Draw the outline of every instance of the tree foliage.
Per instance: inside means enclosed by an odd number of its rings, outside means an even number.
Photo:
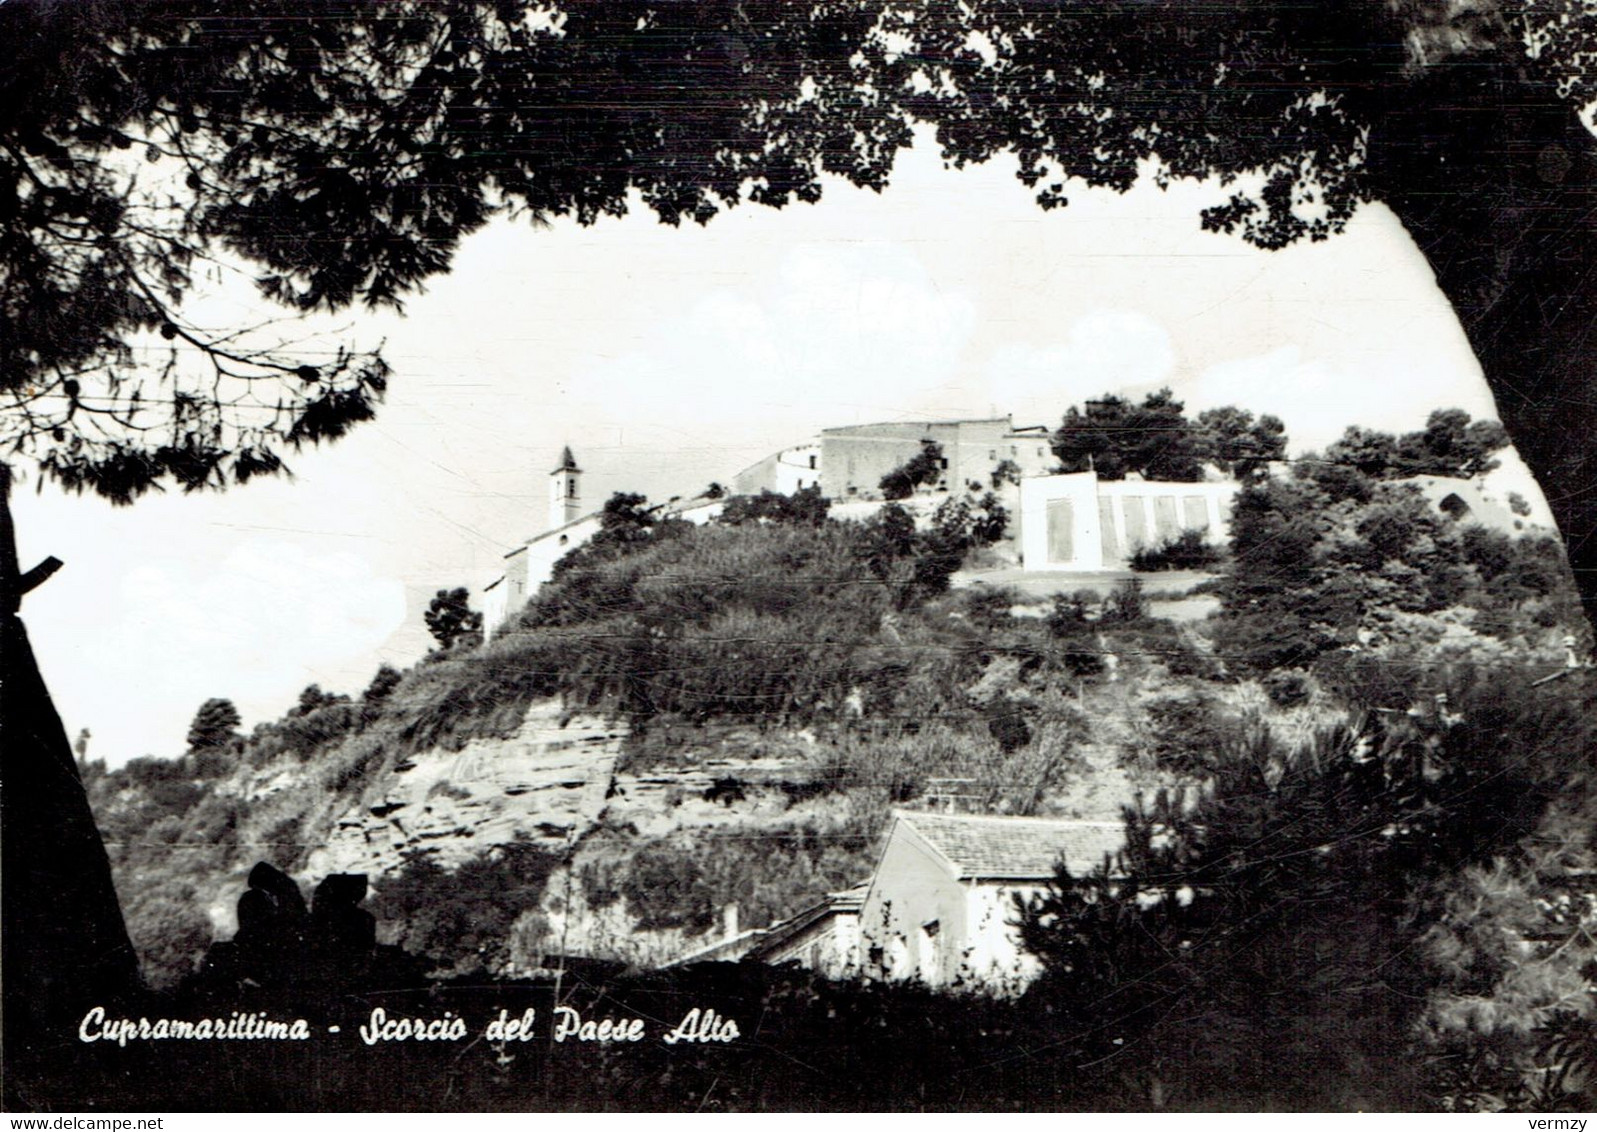
[[[1203,479],[1205,464],[1245,482],[1260,478],[1270,462],[1284,458],[1287,440],[1281,420],[1267,414],[1256,418],[1252,412],[1229,407],[1207,410],[1194,420],[1187,417],[1184,406],[1167,388],[1151,393],[1139,405],[1110,394],[1087,402],[1084,409],[1071,405],[1051,442],[1065,472],[1095,470],[1101,479],[1119,480],[1134,472],[1148,480],[1192,482]]]
[[[538,846],[519,839],[473,856],[456,870],[446,871],[422,853],[408,857],[403,868],[385,877],[377,887],[372,904],[374,914],[404,926],[397,944],[416,953],[443,959],[443,965],[470,971],[500,971],[510,959],[511,927],[522,913],[536,909],[549,877],[559,863],[557,858]]]
[[[438,590],[424,614],[424,620],[428,630],[442,649],[448,649],[457,642],[481,643],[483,618],[481,612],[472,610],[469,605],[469,593],[465,587],[457,587],[451,590]]]
[[[1472,478],[1486,474],[1501,465],[1494,455],[1510,443],[1502,425],[1491,421],[1472,421],[1468,413],[1457,408],[1432,411],[1424,429],[1398,436],[1352,425],[1326,450],[1324,460],[1354,470],[1372,479],[1392,479],[1423,475],[1463,478]]]
[[[1235,737],[1210,754],[1206,792],[1195,800],[1165,794],[1126,812],[1126,850],[1085,877],[1061,869],[1052,891],[1023,905],[1022,939],[1046,966],[1034,1000],[1055,1012],[1066,1029],[1086,1035],[1084,1060],[1134,1046],[1151,1073],[1189,1081],[1197,1066],[1247,1079],[1274,1072],[1306,1084],[1319,1073],[1377,1091],[1371,1064],[1386,1066],[1398,1090],[1432,1088],[1443,1104],[1453,1083],[1416,1077],[1403,1047],[1412,1042],[1434,1055],[1441,1030],[1457,1045],[1494,1030],[1523,1036],[1562,1021],[1550,983],[1539,986],[1535,1003],[1510,1001],[1523,984],[1504,961],[1547,918],[1526,898],[1517,924],[1464,912],[1479,891],[1478,878],[1561,827],[1565,859],[1547,874],[1546,894],[1590,856],[1590,825],[1580,832],[1574,813],[1590,806],[1591,726],[1579,704],[1504,692],[1500,680],[1464,677],[1444,710],[1366,717],[1294,751],[1263,733]],[[1493,987],[1497,1013],[1485,1029],[1460,1017],[1471,988]],[[1589,989],[1563,1003],[1568,1012],[1591,1017]],[[1496,952],[1470,954],[1454,933],[1483,932],[1470,946]],[[1582,977],[1566,965],[1564,989]]]
[[[227,745],[238,738],[237,728],[243,720],[231,699],[213,698],[204,702],[198,710],[188,732],[187,740],[190,750],[208,749]]]
[[[941,478],[945,463],[942,445],[929,439],[922,439],[921,450],[903,464],[884,475],[880,481],[879,486],[884,498],[891,501],[903,500],[910,497],[918,487],[934,485]]]
[[[1133,571],[1144,572],[1167,570],[1198,570],[1210,568],[1219,562],[1223,556],[1222,551],[1211,542],[1206,532],[1188,529],[1158,547],[1137,549],[1128,562]]]
[[[1574,584],[1556,541],[1534,535],[1519,537],[1457,520],[1429,505],[1415,486],[1372,479],[1352,465],[1311,461],[1296,465],[1290,477],[1269,479],[1244,488],[1234,500],[1231,523],[1231,563],[1221,585],[1222,612],[1215,626],[1216,641],[1228,663],[1243,673],[1305,667],[1334,649],[1410,652],[1422,640],[1433,643],[1450,633],[1459,644],[1485,637],[1542,647],[1579,627]]]
[[[243,266],[264,296],[295,312],[335,311],[356,302],[388,308],[447,267],[460,241],[501,210],[589,221],[624,212],[634,190],[663,221],[702,220],[742,198],[773,205],[818,198],[823,170],[880,187],[892,152],[909,140],[905,111],[864,95],[873,81],[850,57],[872,45],[873,11],[842,3],[802,12],[778,2],[666,6],[623,1],[565,5],[559,12],[485,0],[344,0],[309,11],[301,0],[223,4],[170,0],[134,5],[92,0],[81,4],[9,3],[0,12],[0,35],[10,54],[0,85],[0,246],[5,262],[0,307],[9,330],[0,347],[0,392],[6,397],[6,445],[67,485],[125,502],[166,481],[192,491],[282,469],[284,451],[336,437],[371,414],[388,378],[380,355],[352,348],[294,350],[278,335],[239,337],[237,326],[213,329],[186,307],[212,272]]]
[[[819,526],[826,522],[831,503],[822,495],[818,483],[786,495],[765,489],[757,495],[734,496],[726,502],[718,519],[720,523],[731,526],[762,522],[810,526]]]
[[[1251,482],[1266,473],[1269,463],[1285,459],[1287,440],[1283,422],[1269,413],[1256,417],[1252,412],[1228,406],[1201,412],[1196,421],[1201,457],[1223,473],[1243,482]]]
[[[1086,404],[1085,410],[1070,406],[1052,440],[1052,449],[1066,472],[1096,471],[1101,479],[1118,480],[1133,472],[1151,480],[1196,481],[1203,477],[1195,430],[1168,388],[1149,394],[1139,406],[1109,393]]]
[[[664,515],[660,506],[649,506],[645,495],[633,492],[617,492],[607,500],[599,515],[599,530],[594,536],[559,559],[553,566],[552,577],[557,580],[604,562],[624,557],[652,543],[677,537],[692,527],[691,523]]]

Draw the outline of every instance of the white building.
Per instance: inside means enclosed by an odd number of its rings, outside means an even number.
[[[555,564],[567,554],[585,544],[600,531],[602,511],[581,512],[580,470],[569,446],[563,449],[557,466],[550,473],[548,528],[506,554],[504,574],[483,589],[482,600],[486,635],[492,637],[535,596],[540,586],[551,578]],[[719,501],[701,498],[661,506],[664,515],[702,524],[718,516],[725,505]]]
[[[1040,894],[1055,877],[1056,865],[1063,859],[1074,876],[1086,875],[1120,852],[1124,843],[1123,823],[896,811],[880,858],[861,901],[858,920],[863,974],[889,980],[917,979],[931,986],[962,986],[1016,994],[1040,973],[1040,964],[1021,947],[1015,899]]]
[[[1226,541],[1232,502],[1240,486],[1234,481],[1204,482],[1156,482],[1130,478],[1119,481],[1101,481],[1093,471],[1079,473],[1031,477],[1020,480],[1019,536],[1022,566],[1025,570],[1083,570],[1122,569],[1139,549],[1154,549],[1174,540],[1186,530],[1197,531],[1216,546]]]
[[[820,481],[821,444],[817,441],[811,441],[779,451],[744,469],[733,480],[733,493],[737,495],[757,495],[766,490],[789,496],[799,490],[818,485]]]
[[[1138,549],[1162,545],[1189,529],[1200,531],[1216,544],[1225,541],[1232,497],[1238,489],[1236,482],[1168,483],[1099,480],[1093,472],[1058,475],[1046,427],[1016,425],[1007,417],[923,422],[888,422],[825,429],[816,439],[781,450],[741,471],[734,479],[734,493],[746,496],[768,490],[785,495],[819,486],[824,496],[845,509],[872,507],[881,499],[880,479],[919,454],[925,440],[938,444],[943,454],[940,482],[922,489],[932,503],[936,492],[965,492],[973,483],[983,490],[993,486],[999,469],[1020,480],[1017,490],[1006,477],[1000,492],[1007,507],[1018,497],[1011,528],[1024,569],[1056,571],[1121,569]],[[600,529],[600,511],[582,509],[581,470],[568,446],[549,475],[547,529],[507,554],[505,574],[483,590],[484,620],[490,636],[533,597],[561,557],[588,542]],[[700,498],[665,510],[668,514],[702,524],[720,513],[721,502]]]

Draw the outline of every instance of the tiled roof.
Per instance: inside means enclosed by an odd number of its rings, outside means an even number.
[[[1063,855],[1073,876],[1081,876],[1097,868],[1107,855],[1117,854],[1124,845],[1124,828],[1122,822],[1082,821],[928,813],[900,811],[896,815],[953,864],[959,878],[1047,879],[1053,877],[1056,864]]]

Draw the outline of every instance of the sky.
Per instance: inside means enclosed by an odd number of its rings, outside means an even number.
[[[430,647],[421,616],[436,590],[465,584],[475,593],[499,575],[502,555],[545,527],[548,473],[568,443],[584,471],[583,496],[595,508],[615,490],[640,490],[656,501],[695,492],[831,424],[1013,414],[1017,424],[1055,424],[1067,406],[1108,391],[1138,396],[1168,384],[1193,412],[1226,403],[1283,418],[1296,452],[1325,446],[1350,423],[1407,432],[1438,406],[1495,416],[1478,364],[1423,258],[1386,208],[1366,206],[1342,237],[1270,253],[1200,228],[1199,211],[1229,194],[1213,184],[1141,185],[1124,195],[1079,189],[1067,208],[1044,213],[1014,177],[1012,159],[962,171],[947,169],[923,137],[880,195],[835,182],[818,205],[734,209],[703,227],[668,228],[643,209],[591,226],[500,221],[464,241],[451,272],[409,302],[404,315],[351,313],[339,322],[358,343],[382,342],[395,374],[379,416],[337,444],[292,458],[293,476],[206,496],[158,495],[125,509],[24,481],[13,500],[24,567],[51,553],[67,565],[23,606],[40,664],[71,737],[89,729],[88,755],[116,766],[137,755],[181,755],[188,723],[206,698],[232,698],[249,726],[280,715],[309,683],[357,696],[381,662],[410,665]],[[1498,486],[1542,502],[1520,467],[1507,467]]]

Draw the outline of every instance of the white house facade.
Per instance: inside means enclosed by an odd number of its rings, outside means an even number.
[[[1054,879],[1057,865],[1062,859],[1074,875],[1085,875],[1119,852],[1124,844],[1123,823],[897,811],[861,904],[859,926],[863,975],[888,980],[916,979],[930,986],[975,988],[1003,994],[1018,993],[1041,972],[1038,962],[1021,946],[1015,900],[1039,894]]]
[[[1019,536],[1022,567],[1028,571],[1123,569],[1138,550],[1162,546],[1189,530],[1198,532],[1215,545],[1227,540],[1232,502],[1240,486],[1234,481],[1202,482],[1159,482],[1136,479],[1101,481],[1093,471],[1027,478],[1020,480]]]

